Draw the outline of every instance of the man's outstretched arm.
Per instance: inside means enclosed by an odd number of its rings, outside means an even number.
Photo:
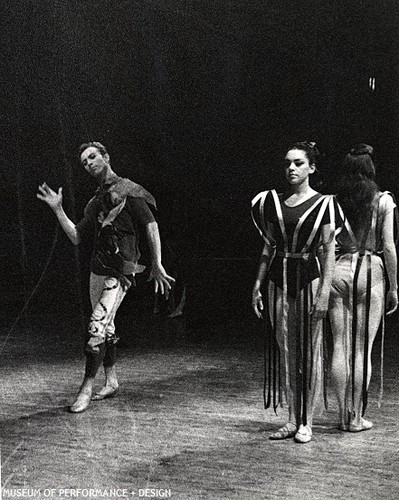
[[[62,194],[62,187],[59,188],[58,192],[53,191],[46,183],[39,186],[39,193],[37,193],[37,198],[47,203],[52,210],[55,214],[62,228],[68,237],[74,245],[78,245],[81,241],[75,225],[68,217],[65,213],[62,204],[63,199]]]

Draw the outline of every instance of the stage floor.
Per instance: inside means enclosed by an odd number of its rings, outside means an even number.
[[[263,346],[254,323],[230,325],[222,335],[220,325],[188,332],[183,320],[159,319],[130,325],[137,332],[121,344],[119,366],[120,392],[116,398],[93,403],[85,413],[76,415],[66,412],[67,405],[72,402],[82,378],[84,361],[81,349],[81,322],[79,318],[58,318],[48,315],[36,319],[34,327],[25,319],[10,333],[8,328],[1,329],[1,478],[4,499],[24,492],[38,498],[108,498],[112,492],[122,498],[229,499],[256,499],[329,500],[333,499],[392,500],[399,497],[398,362],[399,351],[394,322],[388,323],[385,364],[385,395],[382,407],[377,408],[378,372],[374,372],[367,415],[376,425],[371,431],[354,434],[340,432],[336,425],[336,404],[332,397],[329,410],[315,418],[313,441],[306,445],[295,444],[293,440],[278,442],[268,440],[269,433],[285,421],[285,412],[274,413],[263,409],[262,392]],[[98,388],[102,382],[102,373],[98,374]],[[98,490],[95,497],[90,488]]]

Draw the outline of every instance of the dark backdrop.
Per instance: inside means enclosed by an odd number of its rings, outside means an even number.
[[[260,190],[282,186],[281,159],[289,142],[304,139],[316,141],[324,155],[321,167],[327,182],[333,179],[343,155],[354,142],[364,141],[375,145],[379,158],[379,181],[382,188],[398,192],[396,169],[399,131],[398,10],[396,0],[365,1],[279,0],[3,0],[1,10],[1,190],[2,235],[0,253],[2,263],[4,318],[12,322],[28,299],[27,311],[44,311],[64,301],[74,310],[87,303],[80,296],[80,275],[86,276],[86,259],[89,249],[84,249],[79,260],[63,234],[56,232],[56,223],[48,208],[35,198],[37,185],[45,179],[54,189],[64,185],[66,211],[77,221],[95,186],[78,164],[75,152],[80,142],[97,139],[108,146],[114,170],[146,186],[159,199],[159,220],[163,234],[172,235],[184,258],[191,288],[191,313],[197,322],[249,316],[249,296],[261,243],[249,217],[250,198]],[[370,88],[369,79],[375,77],[375,89]]]

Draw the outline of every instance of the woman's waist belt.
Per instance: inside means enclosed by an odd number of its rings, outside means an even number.
[[[360,251],[354,248],[350,248],[352,249],[347,249],[347,251],[342,251],[342,249],[339,249],[338,253],[337,251],[338,256],[348,254],[354,254],[359,253],[360,256],[371,255],[379,255],[382,253],[372,250],[366,250],[368,249],[362,250]]]
[[[375,251],[371,250],[362,250],[364,251],[361,251],[358,253],[362,256],[367,255],[377,255],[379,254]]]
[[[299,251],[298,253],[292,252],[284,252],[278,251],[276,254],[277,256],[282,257],[297,259],[307,259],[312,254],[308,252],[301,253]]]

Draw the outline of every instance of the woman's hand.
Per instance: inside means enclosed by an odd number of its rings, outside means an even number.
[[[387,295],[386,302],[386,313],[387,315],[391,315],[397,310],[398,306],[398,294],[397,290],[390,290]]]
[[[262,294],[261,294],[259,289],[258,288],[254,288],[252,294],[252,306],[256,315],[259,319],[263,319],[263,314],[262,314],[264,307],[262,298]]]
[[[58,193],[54,191],[45,183],[39,186],[39,193],[37,193],[37,198],[47,203],[52,210],[56,211],[62,207],[63,196],[62,195],[62,187],[59,188]]]

